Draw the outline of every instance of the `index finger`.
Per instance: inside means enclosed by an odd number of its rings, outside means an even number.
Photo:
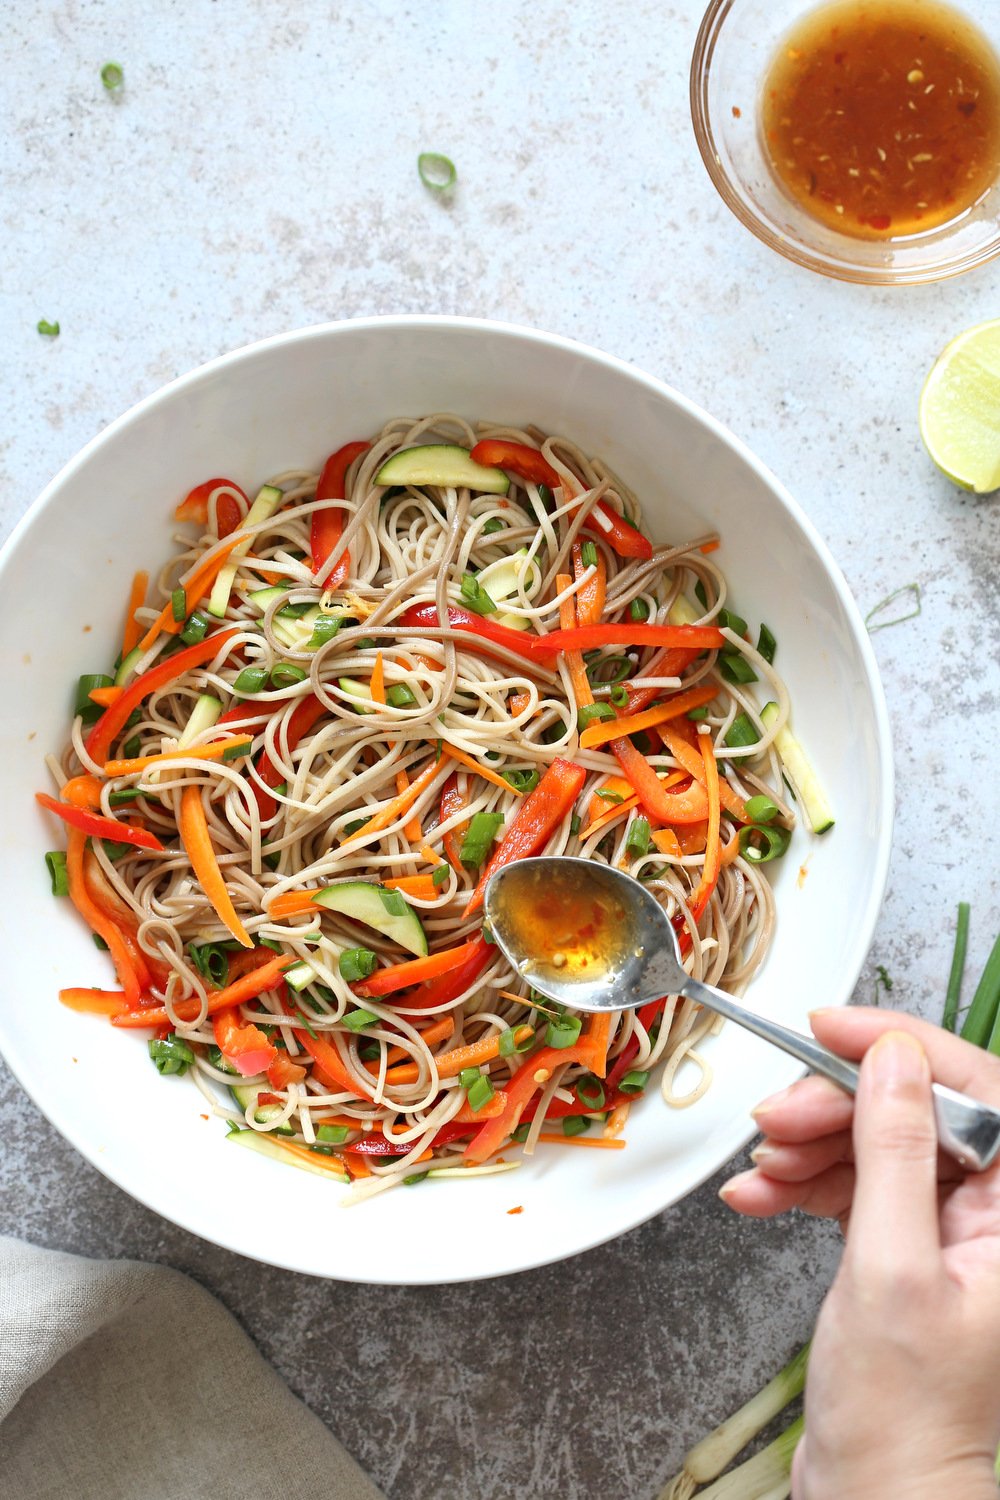
[[[809,1016],[813,1031],[818,1040],[842,1057],[858,1061],[882,1034],[891,1031],[906,1031],[918,1040],[927,1056],[935,1081],[972,1096],[996,1108],[1000,1108],[1000,1059],[934,1025],[903,1013],[869,1008],[851,1008],[817,1010]]]

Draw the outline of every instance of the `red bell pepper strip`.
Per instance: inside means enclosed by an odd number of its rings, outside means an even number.
[[[463,914],[464,919],[481,906],[486,885],[495,871],[518,859],[532,856],[540,852],[557,826],[570,811],[581,791],[587,776],[585,769],[558,757],[547,769],[539,783],[520,805],[510,825],[486,866]]]
[[[439,812],[440,822],[446,821],[465,808],[466,801],[458,785],[457,772],[447,779],[442,788],[440,799]],[[443,834],[443,845],[446,856],[455,871],[461,876],[466,868],[461,864],[458,838],[466,825],[463,824]]]
[[[243,490],[232,481],[224,478],[213,478],[194,487],[175,509],[174,518],[179,521],[190,521],[206,524],[208,520],[208,502],[213,491],[223,486],[236,491],[249,506],[249,499]],[[232,494],[224,494],[219,497],[216,507],[217,526],[220,539],[230,534],[239,527],[244,513]]]
[[[298,1064],[293,1063],[286,1053],[278,1052],[275,1059],[269,1066],[267,1070],[267,1078],[273,1089],[286,1089],[289,1084],[301,1082],[306,1077],[306,1069]]]
[[[220,990],[209,993],[207,999],[207,1014],[211,1015],[228,1007],[241,1005],[276,986],[285,970],[293,961],[288,954],[271,954],[268,949],[268,961]],[[173,1024],[164,1007],[156,1007],[129,1015],[112,1018],[112,1024],[128,1028]],[[201,1008],[199,1001],[193,997],[179,1002],[175,1007],[179,1020],[193,1020]]]
[[[359,1140],[342,1147],[345,1152],[376,1157],[396,1157],[405,1155],[412,1148],[411,1144],[397,1142],[384,1136],[379,1128],[364,1134]],[[440,1128],[425,1149],[429,1149],[469,1135],[477,1129],[476,1123],[461,1123],[449,1122]]]
[[[607,747],[613,752],[648,817],[658,824],[684,824],[702,821],[708,816],[708,798],[704,787],[696,780],[683,792],[670,792],[665,790],[655,770],[626,736],[609,742]]]
[[[242,1076],[250,1076],[266,1071],[278,1056],[277,1050],[260,1029],[252,1023],[243,1023],[237,1007],[228,1007],[217,1012],[212,1019],[213,1031],[216,1043],[224,1057]]]
[[[148,830],[65,803],[43,793],[36,793],[36,800],[68,824],[95,838],[112,840],[155,852],[162,852],[164,847],[160,840]]]
[[[533,642],[543,639],[527,632],[522,632],[500,625],[486,616],[481,616],[455,605],[449,605],[446,628],[466,633],[478,639],[473,643],[485,654],[492,655],[490,644],[500,646],[529,661],[536,662],[537,658],[533,650]],[[424,628],[430,631],[438,630],[442,627],[436,604],[428,603],[409,607],[396,621],[399,626],[410,628]]]
[[[619,556],[648,560],[653,556],[653,544],[617,511],[604,501],[597,500],[582,528],[602,538]]]
[[[315,499],[321,501],[345,498],[345,481],[348,468],[359,456],[371,447],[367,442],[355,441],[345,444],[327,459],[317,485]],[[319,572],[342,537],[345,514],[341,507],[318,510],[312,515],[310,545],[314,573]],[[349,573],[350,563],[349,553],[345,550],[325,582],[327,588],[341,588]]]
[[[440,977],[459,967],[477,951],[478,940],[472,940],[464,944],[429,956],[406,961],[376,970],[366,981],[353,985],[354,993],[363,998],[371,998],[386,995],[419,983]]]
[[[567,1048],[544,1047],[527,1058],[506,1086],[507,1105],[503,1114],[488,1121],[476,1135],[464,1153],[465,1160],[476,1163],[486,1160],[516,1128],[530,1099],[544,1084],[555,1069],[567,1063],[579,1062],[594,1070],[594,1065],[603,1066],[603,1053],[597,1058],[593,1037],[588,1033],[581,1035],[575,1044]]]
[[[561,476],[540,451],[528,445],[509,440],[489,438],[478,441],[469,453],[473,461],[487,467],[500,467],[537,484],[545,484],[552,490],[561,484]]]
[[[314,1073],[331,1091],[347,1093],[356,1098],[373,1099],[372,1091],[350,1074],[333,1040],[323,1035],[312,1036],[303,1028],[296,1031],[296,1039],[314,1060]],[[293,1007],[286,1002],[283,1007],[288,1015],[295,1014]]]
[[[448,1004],[471,987],[495,954],[495,948],[480,936],[472,942],[472,950],[462,964],[437,978],[425,982],[400,999],[400,1007],[407,1009],[426,1010]]]
[[[326,706],[314,695],[310,694],[299,702],[290,715],[286,731],[287,745],[290,754],[301,740],[327,711]],[[257,766],[258,774],[268,787],[277,787],[284,778],[284,774],[269,757],[265,748],[258,757]],[[261,819],[265,821],[273,817],[278,803],[253,780],[251,786],[258,808]]]
[[[725,638],[718,628],[710,626],[682,625],[662,625],[643,623],[611,623],[579,626],[573,629],[558,629],[547,634],[529,637],[530,649],[535,658],[556,655],[568,651],[586,651],[608,645],[631,647],[646,646],[684,648],[699,652],[718,648],[725,644]]]
[[[651,705],[657,697],[663,696],[663,689],[659,687],[643,687],[643,679],[640,677],[625,685],[627,703],[615,711],[619,717],[640,712]],[[655,668],[655,675],[659,677],[680,677],[683,673],[702,652],[698,650],[676,648],[667,650]]]
[[[93,760],[102,765],[109,759],[111,746],[135,708],[149,695],[190,670],[215,656],[225,644],[237,634],[236,629],[227,629],[168,657],[134,679],[117,700],[95,723],[85,743],[87,751]]]

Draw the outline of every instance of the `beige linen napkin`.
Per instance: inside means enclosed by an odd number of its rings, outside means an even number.
[[[244,1500],[254,1496],[305,1493],[331,1500],[383,1500],[379,1492],[316,1417],[297,1400],[257,1352],[231,1316],[209,1293],[185,1276],[168,1268],[131,1261],[97,1261],[40,1249],[0,1235],[0,1494],[31,1500]]]

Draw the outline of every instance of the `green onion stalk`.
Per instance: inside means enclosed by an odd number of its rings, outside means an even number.
[[[687,1453],[681,1471],[663,1490],[659,1500],[690,1500],[699,1486],[717,1479],[743,1449],[804,1390],[810,1346],[808,1342],[761,1391]],[[711,1489],[699,1494],[699,1500],[724,1496],[731,1500],[760,1500],[770,1494],[769,1487],[719,1490],[714,1484]],[[770,1465],[776,1464],[775,1448],[794,1431],[795,1436],[788,1454],[788,1471],[790,1475],[791,1456],[802,1429],[800,1422],[793,1424],[783,1436],[748,1463],[755,1464],[767,1454],[771,1454]],[[726,1477],[726,1482],[743,1474],[751,1483],[757,1471],[748,1474],[749,1465],[745,1464]],[[771,1467],[771,1488],[782,1479],[781,1471]],[[758,1465],[761,1472],[766,1471],[768,1465]]]
[[[791,1471],[794,1454],[804,1431],[804,1418],[799,1417],[764,1449],[739,1467],[720,1478],[707,1489],[699,1492],[699,1500],[786,1500],[791,1492]]]

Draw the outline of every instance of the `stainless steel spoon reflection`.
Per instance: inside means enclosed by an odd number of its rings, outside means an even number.
[[[621,871],[586,860],[560,857],[518,860],[495,873],[486,887],[485,916],[498,946],[531,986],[544,996],[580,1012],[599,1012],[632,1008],[666,996],[686,996],[776,1046],[853,1095],[857,1091],[858,1067],[824,1048],[816,1040],[746,1008],[727,993],[690,977],[682,966],[677,933],[654,895],[643,884]],[[1000,1154],[1000,1111],[936,1083],[933,1087],[939,1144],[969,1170],[984,1171]]]

